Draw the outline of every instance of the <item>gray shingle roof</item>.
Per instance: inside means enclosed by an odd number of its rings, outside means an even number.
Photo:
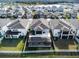
[[[49,27],[48,21],[44,19],[34,19],[31,25],[32,28],[34,28],[38,26],[39,26],[44,29],[48,29]]]
[[[78,19],[70,19],[70,23],[77,29],[79,29],[79,23]]]
[[[0,19],[0,28],[4,26],[13,20],[7,19]]]
[[[8,27],[14,29],[23,29],[27,27],[25,26],[27,26],[29,21],[25,19],[20,19],[22,20],[16,20],[9,25]]]
[[[16,29],[25,28],[18,22],[17,24],[10,26],[8,26],[8,27]]]
[[[63,26],[60,24],[59,24],[53,29],[61,29]]]
[[[60,23],[68,28],[70,28],[72,27],[60,21]]]
[[[69,30],[67,28],[71,28],[70,26],[60,21],[58,19],[53,19],[51,20],[51,25],[50,26],[51,26],[51,29],[62,29],[63,28],[63,30]],[[68,27],[66,28],[66,27]],[[63,27],[64,27],[64,28]]]
[[[50,21],[50,25],[51,29],[57,28],[60,23],[57,19],[53,19]]]

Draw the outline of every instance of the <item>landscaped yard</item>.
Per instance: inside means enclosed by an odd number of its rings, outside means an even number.
[[[73,39],[60,39],[56,41],[54,41],[55,50],[76,50],[77,46]]]
[[[0,51],[21,51],[22,50],[24,46],[23,39],[3,39],[1,44],[0,45]]]
[[[41,54],[26,54],[20,57],[23,57],[30,58],[28,57],[33,58],[64,58],[62,57],[67,58],[73,58],[71,57],[76,58],[78,58],[79,56],[78,55],[73,53],[74,54],[70,53],[63,53],[65,54],[64,56],[62,52],[61,54],[59,53],[54,53],[56,54],[52,53],[45,53]]]

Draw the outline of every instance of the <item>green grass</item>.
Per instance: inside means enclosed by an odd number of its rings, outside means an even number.
[[[0,57],[5,57],[3,58],[7,57],[10,58],[10,57],[14,58],[18,57],[21,58],[19,57],[24,58],[79,58],[79,56],[67,56],[59,55],[47,54],[27,54],[22,56],[19,54],[8,54],[6,55],[1,55]]]
[[[67,58],[73,58],[71,57],[75,58],[78,58],[79,56],[71,56],[59,55],[54,55],[53,53],[49,53],[47,54],[27,54],[22,56],[22,57],[27,58],[64,58],[62,57]]]
[[[24,45],[23,39],[4,39],[2,42],[1,46],[0,44],[0,51],[21,51],[23,49]]]

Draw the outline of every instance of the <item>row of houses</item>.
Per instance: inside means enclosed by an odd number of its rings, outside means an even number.
[[[61,20],[55,19],[34,19],[31,25],[29,33],[28,46],[29,47],[52,47],[52,40],[62,40],[60,39],[67,40],[73,40],[74,39],[79,43],[75,38],[79,36],[78,30],[79,32],[78,28],[75,32],[74,28],[71,28],[73,27],[69,24]]]
[[[67,39],[65,40],[69,39],[73,39],[77,40],[74,38],[79,38],[79,27],[77,30],[73,29],[71,25],[61,20],[55,19],[46,19],[42,18],[40,19],[18,19],[14,20],[6,19],[0,19],[0,33],[3,37],[8,38],[14,38],[25,37],[27,34],[28,31],[29,33],[28,37],[29,35],[28,42],[28,47],[51,47],[51,44],[52,40]],[[53,39],[51,39],[52,36]],[[79,42],[79,39],[78,40]]]
[[[0,8],[0,18],[22,18],[22,19],[28,19],[28,18],[57,18],[58,17],[58,18],[65,18],[66,15],[68,18],[76,18],[77,16],[79,16],[79,12],[78,12],[79,8],[77,8],[78,5],[76,6],[74,4],[70,4],[70,5],[62,5],[62,4],[58,4],[58,5],[54,4],[53,5],[36,5],[36,6],[31,5],[31,6],[21,6],[21,5],[15,6],[13,5],[13,6],[2,7],[2,8]],[[75,7],[74,6],[75,6]],[[76,8],[76,9],[75,9]]]
[[[27,0],[10,0],[13,2],[44,2],[42,3],[53,2],[51,3],[56,2],[60,2],[58,3],[63,2],[70,2],[75,3],[76,2],[77,3],[79,1],[75,0],[76,1],[72,0],[29,0],[31,1]],[[7,2],[8,4],[7,0],[3,0],[5,1],[1,0],[0,2]],[[9,0],[8,0],[9,2],[11,1]]]

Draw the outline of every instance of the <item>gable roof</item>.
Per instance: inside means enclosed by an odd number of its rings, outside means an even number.
[[[77,29],[79,29],[79,20],[77,19],[71,19],[69,20],[72,25]]]
[[[50,27],[51,25],[51,29],[62,29],[62,27],[64,31],[70,30],[67,28],[72,28],[70,26],[62,22],[57,19],[53,19],[52,21],[51,19],[51,23]]]
[[[13,20],[7,19],[0,19],[0,28],[1,28]]]
[[[31,25],[31,28],[34,29],[34,28],[39,26],[43,29],[48,29],[49,27],[48,21],[44,19],[34,19]]]
[[[34,28],[36,29],[35,30],[39,31],[44,30],[39,26]]]
[[[14,29],[25,29],[28,24],[28,20],[24,19],[20,19],[22,20],[17,20],[13,21],[10,25],[8,25],[9,28]]]
[[[50,25],[51,29],[54,29],[59,27],[57,26],[61,23],[57,20],[59,19],[53,19],[49,22],[52,23]]]
[[[63,26],[60,24],[59,24],[53,29],[62,29]]]

